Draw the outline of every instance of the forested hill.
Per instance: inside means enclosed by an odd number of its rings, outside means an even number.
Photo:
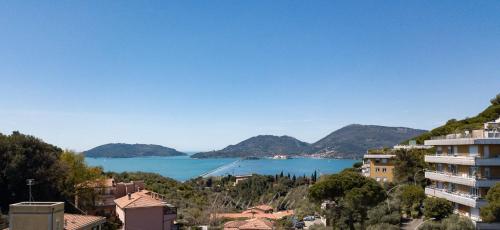
[[[174,149],[166,147],[160,145],[144,144],[134,144],[114,143],[110,143],[93,148],[82,153],[87,157],[94,157],[96,158],[101,157],[124,158],[130,157],[153,156],[178,156],[187,155],[186,153],[180,152]]]
[[[221,150],[208,152],[202,152],[192,155],[193,158],[206,158],[229,157],[244,157],[253,156],[257,157],[270,156],[277,154],[283,154],[287,155],[294,154],[300,154],[308,148],[309,144],[288,136],[259,135],[259,136],[252,137],[235,145],[230,145]]]
[[[370,125],[349,125],[335,131],[313,144],[309,144],[288,136],[281,136],[263,135],[250,138],[235,145],[231,145],[221,150],[208,152],[203,152],[192,155],[193,158],[241,157],[257,156],[258,157],[272,156],[278,154],[292,155],[303,154],[326,153],[330,156],[342,158],[359,158],[369,149],[374,148],[391,147],[409,138],[422,134],[426,130],[421,130],[402,127],[390,127]]]
[[[403,127],[392,127],[372,125],[366,125],[352,124],[337,130],[311,145],[311,152],[321,153],[322,152],[331,152],[335,157],[348,158],[356,158],[361,157],[369,149],[387,147],[391,147],[403,141],[414,137],[426,132],[426,130],[415,129]]]
[[[452,119],[446,122],[447,123],[430,131],[422,134],[414,138],[419,144],[423,144],[424,141],[429,139],[434,136],[438,136],[450,134],[467,130],[471,130],[478,129],[482,128],[484,123],[492,121],[498,119],[500,116],[500,93],[495,98],[491,99],[491,105],[477,115],[473,117],[460,120]],[[407,141],[404,142],[407,143]]]

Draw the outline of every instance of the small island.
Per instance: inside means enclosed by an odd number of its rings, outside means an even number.
[[[115,143],[111,143],[109,144],[104,144],[83,152],[86,157],[99,158],[126,158],[135,157],[158,156],[184,156],[188,154],[180,152],[175,149],[159,145],[149,144],[137,144]]]

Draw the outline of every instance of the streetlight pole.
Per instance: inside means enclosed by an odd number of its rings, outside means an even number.
[[[413,177],[414,181],[414,185],[417,185],[416,179],[416,175],[420,172],[424,172],[425,170],[426,169],[422,169],[418,170],[417,172],[415,172]]]
[[[389,212],[390,212],[389,197],[389,193],[394,189],[403,185],[405,184],[400,184],[398,185],[397,185],[388,190],[386,193],[387,198],[386,201]]]

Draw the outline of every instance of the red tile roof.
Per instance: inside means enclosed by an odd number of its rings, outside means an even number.
[[[272,230],[273,228],[273,223],[267,220],[263,219],[256,218],[254,219],[243,221],[231,221],[224,224],[224,230]]]
[[[86,215],[66,214],[65,212],[64,217],[64,229],[67,230],[74,230],[87,229],[94,226],[101,224],[105,222],[105,217],[97,216]]]
[[[276,220],[280,219],[284,217],[294,215],[294,211],[292,210],[288,210],[284,211],[281,211],[272,213],[268,213],[252,212],[245,211],[241,213],[222,213],[216,214],[216,218],[227,218],[232,219],[249,218],[264,218]]]
[[[150,191],[144,190],[143,191],[137,192],[130,194],[130,199],[128,195],[125,196],[114,200],[117,206],[123,209],[130,208],[152,207],[164,206],[168,205],[166,203],[161,200],[153,198],[150,194],[147,193]]]

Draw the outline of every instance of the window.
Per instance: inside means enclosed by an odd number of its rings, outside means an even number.
[[[469,148],[469,156],[477,156],[478,154],[478,146],[476,145],[470,145]]]
[[[450,146],[448,146],[448,153],[447,151],[448,155],[453,155],[453,148]]]
[[[442,172],[443,170],[443,165],[440,163],[438,163],[437,166],[437,170],[438,172]]]
[[[436,150],[436,154],[439,155],[443,154],[442,153],[442,147],[440,146],[438,146]]]
[[[387,180],[387,178],[384,177],[383,180],[385,183]]]
[[[490,154],[489,147],[488,145],[485,145],[483,150],[485,150],[483,152],[484,156],[482,157],[487,158],[491,157],[488,155],[490,155],[489,152]]]
[[[386,164],[387,163],[387,159],[382,159],[382,163]]]
[[[380,172],[380,168],[376,168],[375,170],[376,172]]]
[[[376,177],[376,181],[380,181],[381,178],[380,177]]]
[[[471,177],[475,177],[476,175],[477,168],[476,166],[472,166],[470,167],[469,168],[469,172],[468,176]]]
[[[386,168],[382,168],[382,172],[386,172],[387,171]]]
[[[484,177],[486,178],[490,178],[490,168],[489,167],[485,167],[484,170]]]

